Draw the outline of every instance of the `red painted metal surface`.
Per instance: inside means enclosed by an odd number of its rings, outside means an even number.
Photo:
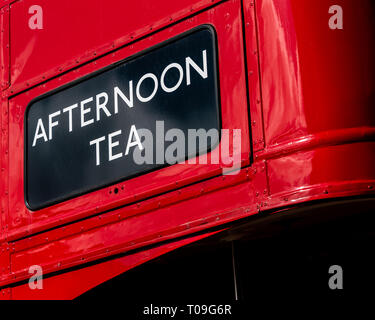
[[[156,2],[141,0],[136,4],[120,1],[70,2],[40,1],[45,17],[45,29],[29,30],[27,24],[29,0],[11,3],[10,28],[10,62],[3,57],[0,64],[10,68],[10,86],[2,92],[0,116],[1,130],[1,179],[0,183],[1,227],[0,280],[2,298],[73,298],[106,280],[162,254],[200,238],[194,237],[142,251],[143,247],[210,229],[263,211],[282,212],[291,206],[316,200],[375,194],[375,89],[374,76],[374,6],[370,0],[363,1],[360,6],[353,0],[338,0],[344,11],[344,30],[332,30],[328,27],[330,0],[316,2],[296,0],[164,1]],[[23,183],[23,125],[25,108],[33,98],[202,24],[211,24],[217,32],[218,43],[222,128],[242,130],[241,172],[236,175],[222,175],[222,165],[174,165],[35,212],[30,212],[24,204]],[[42,265],[45,274],[58,273],[45,279],[45,290],[30,290],[27,284],[29,265]],[[88,266],[99,259],[108,259],[118,252],[127,256]],[[1,40],[0,53],[4,51],[5,40]],[[110,193],[116,186],[121,191],[116,194]],[[140,249],[139,253],[131,254],[132,249]]]
[[[0,150],[1,154],[0,161],[0,172],[1,176],[0,183],[0,190],[1,194],[0,199],[0,219],[1,229],[0,234],[3,239],[6,234],[8,227],[8,203],[9,205],[8,196],[8,178],[9,166],[8,158],[9,160],[8,143],[8,100],[5,98],[1,98],[0,103],[1,110],[0,111],[0,130],[1,134],[0,143]]]
[[[1,90],[5,90],[9,86],[10,82],[10,78],[9,69],[10,69],[9,62],[9,55],[10,51],[9,38],[10,35],[9,30],[9,6],[5,6],[0,9],[0,86]]]
[[[93,266],[89,266],[82,269],[78,269],[67,273],[64,273],[57,277],[50,277],[45,279],[43,285],[43,290],[34,291],[33,295],[30,295],[30,290],[28,284],[18,286],[12,289],[12,299],[22,300],[25,299],[41,299],[46,300],[67,299],[71,299],[75,298],[86,291],[105,281],[110,279],[128,270],[177,248],[202,239],[208,236],[215,234],[215,231],[204,235],[196,236],[186,239],[177,241],[171,244],[167,244],[151,249],[129,255],[124,257],[102,262]]]
[[[16,174],[10,177],[9,185],[10,203],[10,223],[8,227],[8,238],[12,240],[64,223],[141,200],[197,181],[221,174],[221,169],[229,160],[223,158],[220,165],[198,165],[182,164],[165,168],[116,185],[93,192],[84,196],[33,212],[27,209],[24,203],[23,186],[23,156],[24,149],[23,140],[24,115],[27,104],[34,98],[42,94],[90,73],[116,61],[123,59],[202,24],[211,24],[216,28],[219,46],[219,63],[222,127],[228,129],[241,129],[242,136],[241,157],[244,163],[249,163],[250,149],[246,97],[244,60],[242,54],[233,59],[237,52],[243,52],[239,1],[236,5],[225,3],[216,8],[197,15],[193,18],[186,20],[143,40],[97,60],[63,76],[54,79],[16,96],[10,99],[10,110],[9,125],[10,135],[9,139],[10,171]],[[219,23],[228,13],[227,24]],[[119,193],[110,193],[114,187],[118,187]],[[211,153],[219,153],[219,147]],[[234,149],[231,145],[229,150]],[[236,104],[236,108],[231,107]]]
[[[38,1],[38,5],[43,8],[44,16],[44,28],[38,32],[29,28],[27,22],[30,16],[28,12],[29,6],[36,4],[31,0],[25,0],[12,3],[11,34],[12,49],[11,58],[11,79],[14,92],[22,90],[43,80],[79,65],[107,52],[157,30],[190,14],[199,11],[218,0],[187,0],[171,1],[165,0],[154,2],[146,0],[141,0],[134,4],[125,4],[120,0],[111,0],[107,1],[95,0],[90,2],[69,0],[57,3],[46,0]]]
[[[342,6],[345,15],[344,30],[331,30],[328,25],[330,1],[319,1],[313,4],[307,1],[279,1],[265,0],[256,2],[256,11],[258,20],[263,106],[266,145],[270,146],[303,136],[333,130],[375,125],[374,96],[374,79],[371,75],[375,68],[373,39],[374,31],[373,6],[370,1],[365,1],[360,7],[355,1],[343,0],[334,3]]]

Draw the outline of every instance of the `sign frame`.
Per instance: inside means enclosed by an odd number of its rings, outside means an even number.
[[[45,98],[72,87],[129,62],[156,50],[169,45],[202,30],[209,30],[213,38],[213,54],[212,58],[213,68],[213,77],[217,100],[216,111],[219,134],[219,140],[213,147],[209,147],[205,152],[186,156],[185,160],[196,157],[202,154],[208,154],[220,145],[221,141],[221,137],[220,130],[222,126],[221,98],[219,78],[218,43],[216,31],[212,25],[208,24],[202,24],[191,29],[174,36],[166,40],[140,51],[125,58],[110,64],[95,71],[56,88],[34,98],[28,104],[24,113],[24,159],[23,163],[24,171],[24,201],[27,208],[31,211],[36,211],[50,207],[54,205],[62,203],[110,186],[118,183],[127,181],[137,177],[142,176],[151,172],[160,170],[166,167],[175,166],[167,163],[143,172],[132,175],[125,178],[120,178],[109,183],[95,187],[85,191],[75,193],[74,195],[68,196],[61,200],[51,201],[46,204],[39,206],[31,206],[28,200],[27,151],[28,153],[28,126],[27,122],[29,109],[33,104]],[[105,55],[111,54],[112,52],[122,48],[122,47],[106,53]],[[147,37],[151,36],[152,34],[147,35]],[[134,42],[142,40],[142,39],[134,41]],[[131,43],[126,45],[128,47]],[[66,71],[71,72],[72,70]]]

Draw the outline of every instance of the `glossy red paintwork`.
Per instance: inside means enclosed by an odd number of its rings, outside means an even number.
[[[110,64],[123,59],[186,31],[199,25],[208,23],[214,26],[216,30],[219,44],[219,56],[220,66],[219,70],[221,87],[226,89],[220,92],[221,97],[222,127],[229,129],[241,128],[242,132],[242,145],[241,152],[244,163],[249,162],[249,128],[247,119],[246,88],[240,84],[245,83],[245,73],[243,56],[239,55],[234,60],[235,53],[243,51],[240,15],[240,7],[223,4],[212,12],[208,11],[197,15],[194,19],[186,20],[170,28],[157,33],[151,37],[144,39],[73,71],[18,95],[10,100],[9,131],[10,131],[9,150],[11,172],[17,172],[17,176],[10,177],[9,184],[9,193],[12,200],[10,204],[10,220],[8,238],[15,239],[61,224],[147,198],[185,185],[220,174],[222,165],[196,165],[182,164],[165,168],[101,190],[34,212],[27,209],[23,199],[23,158],[18,156],[24,152],[23,137],[24,113],[29,102],[43,93],[49,91]],[[230,28],[220,24],[220,19],[226,14],[231,15],[227,18]],[[119,193],[110,193],[114,187],[118,187]],[[220,148],[216,148],[212,153],[218,153]],[[228,163],[227,159],[222,159],[223,163]],[[231,107],[236,104],[236,109]]]
[[[1,90],[5,89],[9,86],[10,82],[9,83],[10,77],[9,72],[10,68],[9,63],[9,55],[10,51],[9,40],[10,36],[9,29],[9,7],[4,7],[0,9],[0,31],[1,29],[0,36],[0,61],[3,62],[0,68],[0,86]]]
[[[196,236],[169,244],[162,245],[152,249],[136,253],[104,262],[93,266],[88,266],[84,268],[65,273],[58,277],[54,277],[46,278],[43,283],[44,289],[36,291],[31,297],[28,286],[18,286],[12,289],[12,299],[42,299],[46,300],[65,299],[72,299],[76,297],[106,280],[110,279],[128,270],[179,247],[204,238],[211,235],[215,234],[215,231],[204,235]],[[80,284],[77,286],[77,279],[80,279]],[[55,289],[60,287],[60,291]],[[101,276],[97,277],[99,273]]]
[[[200,10],[217,1],[205,0],[187,0],[171,1],[165,0],[157,1],[140,0],[135,4],[126,4],[121,0],[113,0],[105,1],[99,0],[89,1],[60,1],[57,6],[55,2],[43,0],[38,2],[45,12],[44,29],[37,33],[28,28],[28,24],[18,23],[22,21],[27,22],[29,17],[28,10],[30,6],[36,4],[31,0],[15,1],[11,6],[12,16],[10,25],[12,29],[11,38],[12,45],[11,56],[11,80],[14,87],[14,92],[24,89],[29,85],[36,84],[43,80],[43,75],[47,78],[82,63],[90,60],[94,57],[104,54],[113,49],[146,35],[186,16],[191,12]],[[24,39],[18,42],[17,39]],[[50,58],[53,52],[53,59]]]
[[[345,23],[344,30],[330,30],[328,25],[330,1],[316,1],[313,5],[307,1],[269,1],[257,2],[257,13],[259,29],[260,54],[264,121],[266,145],[272,145],[290,140],[304,135],[346,128],[352,128],[364,126],[375,126],[375,110],[369,106],[374,104],[375,100],[373,89],[375,80],[372,73],[375,68],[374,55],[374,30],[373,7],[370,1],[366,1],[362,4],[349,0],[335,2],[343,7]]]
[[[374,6],[370,0],[362,1],[360,6],[353,0],[336,0],[344,9],[344,30],[331,30],[328,26],[330,0],[313,2],[305,0],[153,1],[139,0],[136,4],[121,1],[63,2],[39,1],[46,17],[44,30],[30,30],[27,25],[29,0],[20,0],[2,4],[0,23],[7,34],[10,7],[10,36],[1,35],[0,65],[11,72],[1,71],[1,83],[10,78],[10,86],[3,87],[0,112],[1,134],[1,175],[0,188],[1,218],[0,285],[2,298],[73,298],[104,281],[135,266],[199,238],[190,238],[86,267],[86,263],[191,234],[268,210],[279,211],[289,206],[314,200],[375,194],[375,112],[374,55]],[[176,165],[31,213],[24,204],[23,183],[23,119],[26,106],[35,97],[150,47],[201,24],[211,24],[216,29],[218,41],[222,128],[242,128],[241,172],[237,175],[222,175],[222,165]],[[55,276],[45,279],[45,290],[30,290],[27,284],[29,265],[42,265],[45,274],[59,272]],[[110,193],[115,186],[122,190],[118,194]],[[65,269],[74,266],[77,270],[65,273]],[[10,52],[5,46],[10,38]]]

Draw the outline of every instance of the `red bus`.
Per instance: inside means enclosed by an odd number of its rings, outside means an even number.
[[[98,296],[108,297],[115,286],[136,300],[164,296],[191,296],[244,299],[261,294],[279,293],[288,288],[329,292],[329,266],[340,265],[348,276],[367,266],[374,234],[375,154],[374,3],[370,0],[305,1],[301,0],[217,0],[59,1],[2,0],[0,4],[0,128],[0,299],[68,299]],[[353,276],[345,288],[357,288]]]

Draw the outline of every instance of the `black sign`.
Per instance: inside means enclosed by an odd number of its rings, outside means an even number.
[[[187,149],[187,143],[182,153],[171,146],[179,139],[180,144],[192,129],[220,130],[218,87],[216,69],[216,43],[214,30],[210,27],[205,26],[180,36],[83,79],[32,101],[26,110],[25,151],[25,202],[32,211],[156,169],[208,151],[218,144],[218,138],[209,140],[205,148]],[[145,157],[144,164],[134,160],[134,153]]]

